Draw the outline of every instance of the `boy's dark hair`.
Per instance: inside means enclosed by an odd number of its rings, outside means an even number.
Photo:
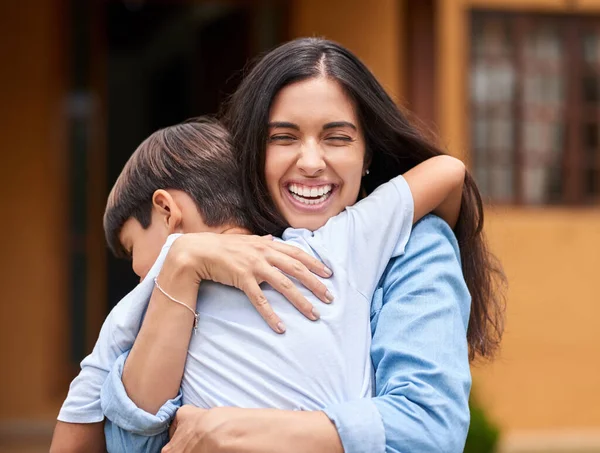
[[[173,189],[183,191],[193,199],[199,212],[208,226],[231,225],[244,227],[248,225],[241,193],[239,165],[233,151],[228,131],[216,120],[206,117],[199,117],[155,132],[142,142],[127,162],[109,194],[104,217],[105,236],[110,249],[117,257],[126,257],[127,253],[122,247],[119,236],[124,223],[132,217],[139,221],[143,228],[148,228],[151,222],[152,198],[157,189]]]

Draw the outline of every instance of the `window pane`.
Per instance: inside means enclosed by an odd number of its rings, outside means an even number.
[[[593,29],[584,31],[582,39],[582,47],[584,64],[582,70],[582,81],[583,91],[582,95],[584,124],[582,125],[583,147],[584,151],[583,162],[583,187],[585,200],[600,202],[600,142],[599,138],[600,120],[600,32]]]
[[[529,204],[600,202],[600,17],[594,19],[547,15],[477,12],[472,15],[470,75],[471,131],[475,176],[485,195],[496,201],[518,201]]]
[[[514,122],[515,83],[514,46],[510,39],[510,25],[507,17],[489,15],[475,14],[473,18],[470,78],[471,98],[473,117],[471,142],[473,147],[475,166],[475,176],[483,193],[497,201],[512,201],[514,197],[514,177],[513,173],[515,141]]]
[[[599,93],[599,89],[598,82],[597,78],[593,75],[587,75],[583,77],[583,81],[582,85],[583,89],[583,102],[598,102],[599,98],[600,98]]]
[[[560,168],[564,146],[561,134],[556,132],[563,129],[565,118],[565,78],[564,43],[560,28],[555,24],[535,21],[524,37],[522,64],[523,90],[521,111],[523,116],[521,139],[522,165],[521,177],[522,197],[524,202],[536,204],[560,201],[560,190],[556,190],[557,185],[560,186]]]

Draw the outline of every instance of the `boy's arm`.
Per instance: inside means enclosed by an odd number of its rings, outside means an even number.
[[[69,423],[58,421],[55,428],[50,449],[50,453],[105,453],[106,449],[103,422],[82,424],[78,423]]]
[[[409,185],[414,201],[414,218],[412,222],[416,222],[429,213],[433,213],[445,220],[453,229],[456,224],[460,210],[466,170],[463,162],[451,156],[445,155],[440,155],[427,160],[407,172],[403,175]]]

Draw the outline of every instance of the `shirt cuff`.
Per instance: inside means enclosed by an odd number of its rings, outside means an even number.
[[[386,442],[384,425],[380,413],[372,400],[369,398],[339,404],[330,406],[323,411],[335,425],[343,445],[345,453],[384,453],[386,448],[385,443]]]
[[[129,398],[121,380],[125,361],[130,351],[121,355],[116,361],[101,390],[101,404],[105,417],[122,429],[129,432],[146,436],[155,436],[167,430],[178,409],[181,405],[181,392],[173,399],[169,400],[153,415],[137,407],[133,401]]]

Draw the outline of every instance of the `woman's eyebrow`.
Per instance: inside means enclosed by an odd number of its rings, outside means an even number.
[[[285,128],[297,130],[299,131],[300,130],[299,126],[293,123],[289,122],[286,122],[277,121],[273,122],[270,122],[268,125],[269,128]]]
[[[332,122],[328,123],[323,126],[323,130],[338,128],[348,127],[356,131],[357,131],[357,127],[352,123],[345,121],[339,121],[335,122]]]

